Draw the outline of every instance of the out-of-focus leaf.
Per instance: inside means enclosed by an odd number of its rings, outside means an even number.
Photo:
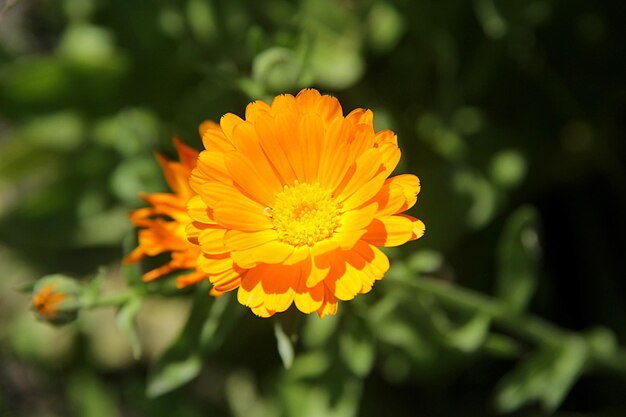
[[[339,339],[339,350],[342,360],[353,373],[360,377],[365,377],[370,371],[374,363],[375,355],[375,342],[372,337],[367,337],[367,332],[362,329],[358,329],[361,331],[342,332]]]
[[[148,377],[147,395],[152,398],[156,397],[179,387],[197,376],[202,367],[202,359],[206,353],[219,347],[227,333],[234,324],[239,315],[238,313],[241,309],[234,310],[232,298],[226,295],[215,299],[207,294],[203,288],[199,288],[187,322],[178,337],[155,364]]]
[[[203,41],[209,41],[215,38],[218,29],[211,3],[201,0],[189,0],[187,3],[187,19],[192,30],[197,38]]]
[[[285,369],[290,369],[293,363],[294,357],[294,346],[292,341],[290,337],[286,335],[284,330],[280,321],[276,321],[274,327],[274,331],[277,343],[277,348]]]
[[[86,371],[82,371],[71,375],[68,382],[67,393],[69,400],[69,404],[73,412],[71,415],[87,417],[117,417],[119,414],[114,397],[107,387],[97,376]]]
[[[473,318],[463,325],[447,332],[446,331],[445,337],[450,345],[464,352],[472,352],[482,346],[489,332],[490,318],[483,314],[476,314]]]
[[[62,38],[59,45],[59,51],[62,56],[74,64],[90,69],[95,68],[116,68],[120,63],[116,54],[112,34],[108,29],[87,24],[71,24],[67,29]]]
[[[221,296],[214,300],[208,317],[204,322],[200,332],[199,347],[204,352],[209,352],[218,348],[224,340],[227,334],[234,325],[244,311],[238,303],[234,301],[231,295]]]
[[[512,310],[521,311],[525,309],[535,289],[536,285],[538,262],[540,255],[540,248],[537,233],[538,215],[532,207],[522,207],[512,214],[506,222],[503,233],[500,239],[498,250],[498,278],[496,286],[496,295],[506,303]]]
[[[236,371],[229,376],[226,382],[226,395],[232,412],[235,417],[271,417],[279,414],[271,402],[267,401],[260,396],[252,374],[245,371]]]
[[[418,273],[431,273],[439,269],[443,263],[443,257],[441,253],[430,250],[421,250],[411,255],[410,256],[406,263],[408,267],[412,272]]]
[[[121,199],[128,202],[129,205],[133,204],[136,205],[139,200],[137,195],[141,192],[154,192],[160,188],[161,176],[158,166],[152,157],[146,156],[130,158],[120,164],[115,170],[110,177],[111,187],[116,196]]]
[[[180,334],[153,366],[148,375],[147,394],[151,399],[181,386],[197,376],[201,369],[202,363],[199,347],[199,342],[202,329],[209,315],[214,299],[199,289],[187,321]]]
[[[359,51],[359,45],[356,45],[353,39],[338,36],[326,38],[320,38],[315,41],[309,62],[315,83],[325,88],[340,89],[346,88],[357,82],[365,70],[365,63]]]
[[[554,411],[560,404],[581,373],[587,361],[588,353],[585,343],[581,338],[572,336],[559,347],[545,348],[535,353],[529,358],[522,362],[512,371],[503,378],[498,387],[495,400],[496,406],[501,412],[511,412],[529,403],[538,402],[549,412]]]
[[[258,84],[263,85],[268,91],[288,91],[294,89],[303,85],[302,79],[304,75],[304,68],[303,63],[295,51],[281,47],[273,47],[258,54],[253,63],[252,74],[253,78]]]
[[[467,212],[467,220],[469,225],[475,228],[483,227],[492,218],[495,213],[496,207],[496,195],[494,187],[482,176],[465,169],[461,169],[456,175],[455,180],[455,187],[462,193],[468,195],[471,199],[471,204],[470,208]]]
[[[62,151],[66,151],[73,150],[81,144],[83,137],[83,126],[82,121],[75,112],[67,111],[63,111],[54,114],[39,116],[28,123],[19,131],[18,135],[22,138],[38,145],[46,149]]]
[[[153,149],[157,143],[158,133],[160,128],[159,123],[153,112],[143,107],[129,107],[120,111],[115,115],[98,120],[93,129],[93,137],[97,143],[114,149],[123,156],[128,157],[134,156],[139,154],[145,155],[147,149]],[[159,178],[155,171],[154,177]],[[142,190],[147,192],[150,190]]]
[[[378,52],[388,51],[394,47],[401,37],[405,30],[405,21],[402,15],[388,3],[384,2],[378,2],[373,5],[369,15],[369,39],[372,49]]]
[[[175,361],[173,360],[166,363],[160,362],[157,366],[160,364],[157,373],[152,373],[148,383],[146,395],[150,398],[154,398],[171,391],[192,380],[199,374],[202,368],[202,358],[196,351],[187,356]]]
[[[510,188],[520,183],[523,179],[526,172],[526,161],[518,151],[512,150],[503,150],[494,155],[491,162],[490,172],[493,182],[504,188]]]
[[[130,343],[132,353],[134,358],[137,359],[141,356],[141,344],[137,330],[135,320],[137,314],[141,307],[143,299],[141,295],[138,294],[126,302],[119,310],[116,317],[116,321],[119,328],[128,338]]]
[[[314,315],[307,316],[305,325],[302,334],[302,341],[305,346],[309,348],[321,347],[327,345],[330,339],[335,332],[339,323],[338,315],[327,316],[322,319]]]

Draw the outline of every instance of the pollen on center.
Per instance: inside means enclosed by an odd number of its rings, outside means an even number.
[[[340,214],[340,206],[334,200],[330,191],[323,188],[318,184],[300,183],[296,181],[293,186],[285,186],[283,190],[277,194],[272,208],[266,209],[266,214],[270,217],[274,227],[278,234],[279,239],[283,242],[297,247],[306,245],[312,246],[317,242],[331,238],[335,230],[339,226]]]

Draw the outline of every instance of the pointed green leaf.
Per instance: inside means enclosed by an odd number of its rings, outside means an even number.
[[[540,250],[537,232],[538,215],[532,207],[522,207],[513,213],[508,219],[501,237],[498,249],[498,278],[496,290],[496,295],[506,303],[512,309],[516,311],[524,311],[536,287],[537,272]]]
[[[446,333],[446,337],[450,345],[464,352],[472,352],[481,347],[488,335],[490,323],[490,319],[487,315],[478,313],[466,323]]]
[[[140,294],[132,298],[123,305],[119,310],[116,317],[117,326],[128,338],[131,346],[131,350],[134,358],[137,359],[141,356],[141,344],[137,330],[135,320],[137,314],[141,307],[143,299]]]
[[[209,314],[214,299],[201,289],[199,289],[194,301],[186,323],[180,334],[153,366],[148,375],[147,392],[148,397],[153,398],[168,392],[188,382],[199,374],[201,367],[201,361],[199,353],[199,344],[202,328]]]
[[[275,321],[274,326],[274,331],[277,343],[277,348],[285,369],[290,369],[293,363],[294,357],[295,356],[293,343],[290,337],[286,335],[284,330],[280,321]]]
[[[529,358],[522,362],[511,372],[504,377],[500,383],[496,395],[496,407],[503,412],[511,412],[529,403],[538,402],[548,411],[554,411],[560,404],[581,373],[587,361],[588,353],[584,340],[577,337],[571,337],[557,348],[545,348],[535,353]]]

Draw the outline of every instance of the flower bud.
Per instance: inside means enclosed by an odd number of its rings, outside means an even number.
[[[61,325],[66,324],[76,319],[80,305],[79,298],[80,286],[74,279],[58,274],[42,277],[34,286],[32,301],[33,309],[37,318],[55,325]]]

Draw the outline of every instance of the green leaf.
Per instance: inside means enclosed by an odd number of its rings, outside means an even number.
[[[202,358],[195,352],[190,355],[176,360],[168,360],[159,364],[158,372],[153,373],[149,379],[147,390],[147,397],[154,398],[171,391],[192,380],[199,374],[202,368]]]
[[[464,352],[472,352],[481,347],[484,343],[489,333],[490,319],[488,315],[478,313],[463,325],[455,329],[448,331],[445,335],[447,340],[450,345]]]
[[[354,331],[350,332],[345,332],[341,334],[339,341],[340,354],[343,361],[354,374],[360,377],[365,377],[370,371],[374,363],[375,355],[375,343],[372,337],[368,337],[365,331]]]
[[[274,326],[274,331],[277,342],[277,348],[285,369],[290,369],[293,363],[294,357],[294,347],[292,339],[286,335],[282,325],[280,321],[275,321]]]
[[[538,215],[532,207],[522,207],[513,213],[506,222],[500,241],[498,249],[498,280],[496,286],[496,296],[503,300],[513,311],[524,311],[536,287],[537,272],[540,253],[540,249],[537,234]]]
[[[201,360],[199,356],[199,342],[203,326],[209,315],[214,298],[208,296],[203,290],[198,291],[186,323],[180,334],[153,366],[148,375],[147,396],[153,398],[168,392],[188,382],[198,375],[201,369]]]
[[[555,410],[560,404],[583,370],[588,358],[588,352],[584,340],[578,337],[572,337],[557,348],[545,348],[537,352],[521,363],[511,372],[504,377],[500,383],[496,393],[496,408],[502,412],[510,412],[532,402],[539,402],[546,411],[550,412]]]
[[[80,371],[71,375],[68,379],[66,392],[67,391],[69,405],[72,411],[72,415],[88,417],[114,417],[119,416],[119,414],[113,392],[95,374],[84,371]]]
[[[141,350],[142,352],[141,344],[137,330],[135,320],[136,316],[140,309],[143,301],[142,296],[138,294],[122,305],[117,314],[116,318],[117,326],[128,338],[131,346],[131,350],[134,358],[137,359],[141,356]]]
[[[206,290],[203,286],[199,288],[187,321],[179,336],[159,359],[149,373],[147,391],[148,397],[154,398],[177,388],[190,381],[198,375],[202,368],[202,359],[206,353],[217,349],[221,344],[229,330],[235,323],[242,309],[235,309],[236,305],[230,296],[225,295],[216,299],[207,294]]]

